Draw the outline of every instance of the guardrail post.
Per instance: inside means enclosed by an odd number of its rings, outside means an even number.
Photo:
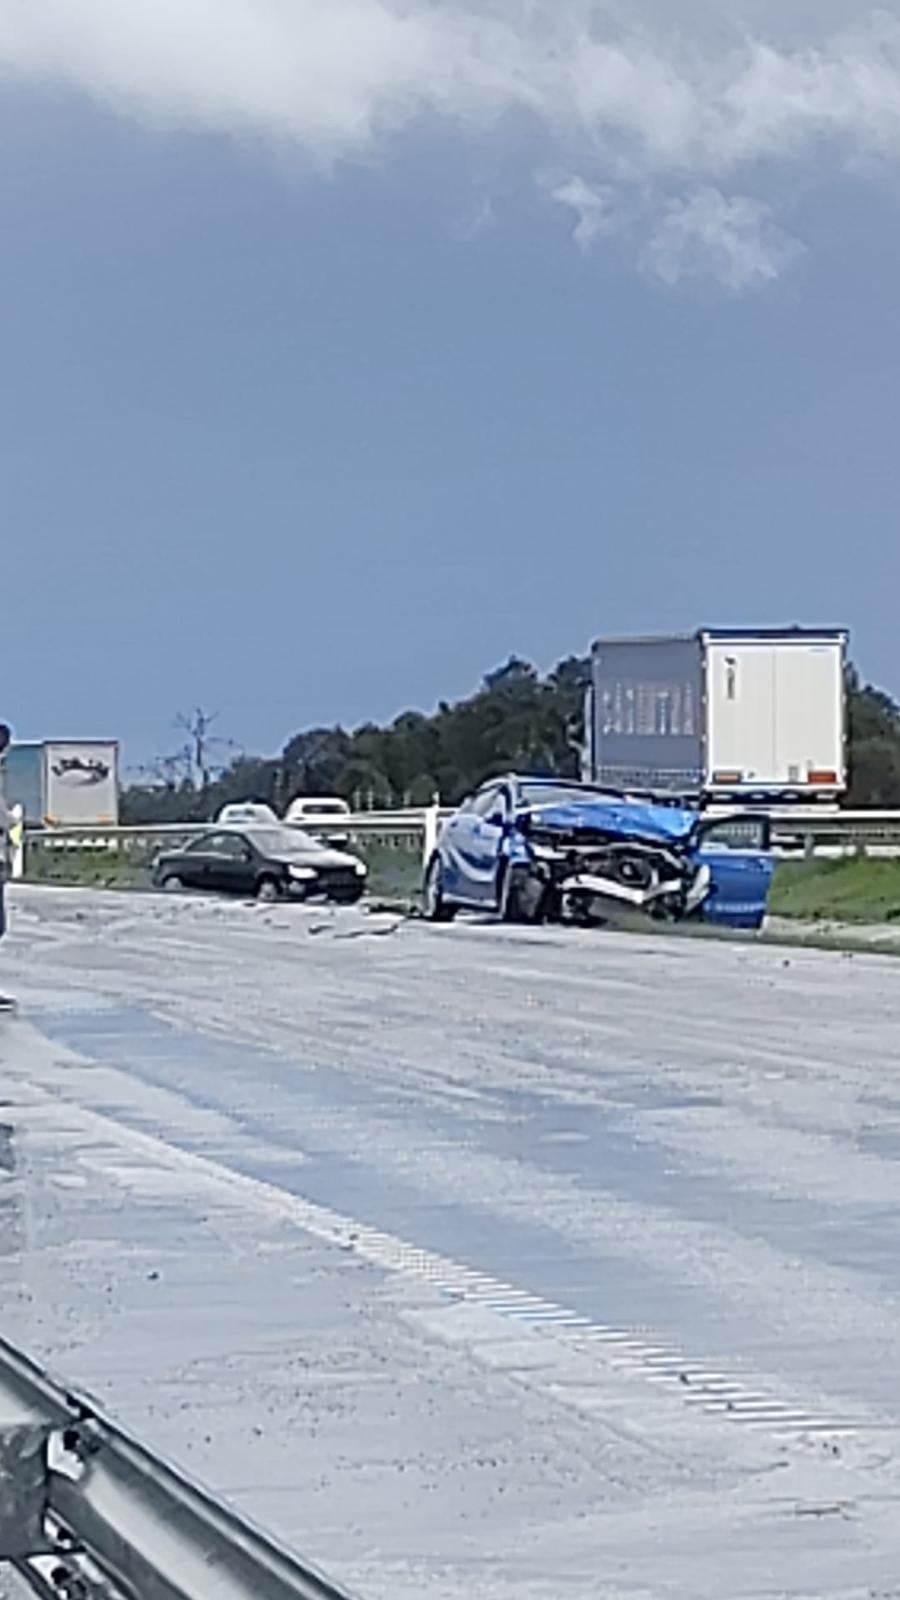
[[[440,801],[438,796],[434,796],[431,806],[425,808],[423,815],[423,870],[427,868],[437,846],[439,830]]]
[[[24,877],[25,869],[25,842],[24,809],[21,803],[15,803],[10,810],[9,841],[10,845],[10,874],[12,879],[18,881]]]

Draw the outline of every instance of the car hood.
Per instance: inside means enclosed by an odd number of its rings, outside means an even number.
[[[331,848],[323,847],[319,849],[301,850],[297,849],[267,852],[268,859],[291,865],[312,867],[318,869],[355,868],[358,858],[346,852]]]
[[[692,811],[645,802],[598,798],[582,801],[531,807],[519,814],[519,822],[526,818],[531,825],[566,832],[594,830],[629,838],[649,839],[661,843],[688,842],[697,824],[697,815]]]

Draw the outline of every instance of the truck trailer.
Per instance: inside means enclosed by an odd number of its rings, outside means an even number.
[[[48,827],[117,825],[118,819],[118,745],[116,741],[75,739],[65,741],[13,742],[7,753],[5,763],[6,800],[8,805],[22,804],[26,825]]]
[[[845,630],[796,628],[781,630],[701,630],[689,636],[596,640],[591,653],[591,675],[585,711],[584,777],[604,786],[690,798],[708,804],[721,802],[766,803],[837,801],[847,787],[845,676],[848,636]]]

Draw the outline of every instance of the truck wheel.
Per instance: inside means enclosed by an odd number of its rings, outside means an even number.
[[[423,889],[423,907],[425,918],[431,922],[444,923],[452,921],[456,914],[457,908],[447,903],[443,895],[442,868],[440,857],[436,855],[431,858],[426,874]]]

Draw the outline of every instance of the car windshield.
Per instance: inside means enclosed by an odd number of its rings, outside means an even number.
[[[547,782],[521,783],[518,790],[519,804],[525,806],[553,806],[583,803],[593,800],[621,800],[623,797],[584,785]]]
[[[246,831],[246,836],[257,850],[263,855],[284,858],[305,856],[321,851],[324,847],[315,838],[298,828],[261,827]]]
[[[304,814],[321,816],[336,815],[341,816],[346,815],[346,808],[343,802],[334,801],[330,802],[306,801],[298,804],[297,809],[298,814]]]

